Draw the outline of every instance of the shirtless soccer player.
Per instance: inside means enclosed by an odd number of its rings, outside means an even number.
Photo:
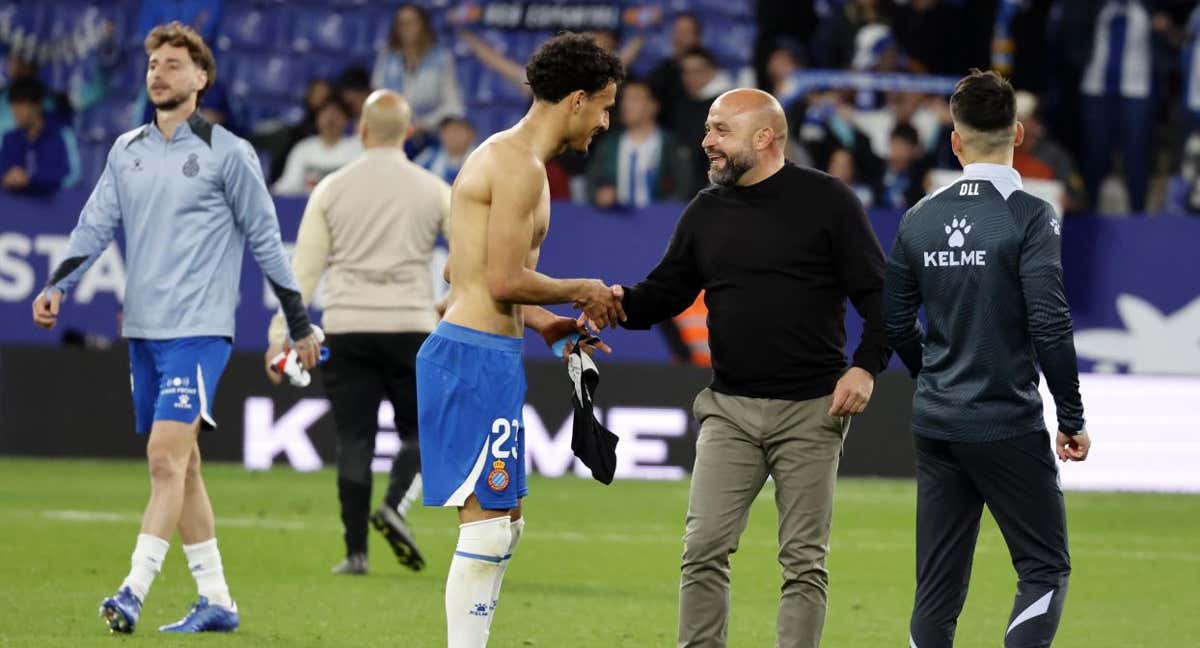
[[[617,86],[623,75],[621,63],[587,37],[568,33],[548,41],[532,57],[525,71],[535,100],[526,116],[513,127],[490,137],[467,159],[453,187],[448,270],[452,288],[445,318],[427,339],[417,355],[417,384],[421,461],[426,505],[457,507],[461,527],[447,582],[445,600],[449,648],[480,648],[486,645],[504,572],[522,533],[521,499],[526,493],[522,413],[526,383],[520,356],[524,326],[539,332],[549,345],[583,329],[582,320],[556,316],[538,305],[574,302],[596,326],[614,325],[623,318],[618,291],[595,279],[554,279],[536,271],[539,249],[549,227],[550,197],[544,162],[568,148],[584,152],[595,134],[607,129]]]

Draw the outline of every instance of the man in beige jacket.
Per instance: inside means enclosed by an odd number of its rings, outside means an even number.
[[[382,90],[372,93],[364,103],[359,133],[364,151],[358,159],[323,179],[313,190],[301,221],[292,263],[305,305],[309,304],[323,274],[323,322],[331,357],[321,371],[337,425],[338,488],[347,558],[332,570],[340,575],[367,573],[367,520],[384,534],[402,564],[418,571],[425,564],[404,519],[409,506],[418,496],[421,488],[414,357],[438,320],[429,265],[437,234],[448,231],[451,187],[407,158],[402,148],[412,113],[406,101],[393,91]],[[369,515],[379,404],[385,397],[392,403],[401,448],[393,464],[384,504]],[[283,319],[277,315],[270,326],[268,361],[282,348],[285,331]],[[277,384],[281,376],[268,369],[267,375]]]

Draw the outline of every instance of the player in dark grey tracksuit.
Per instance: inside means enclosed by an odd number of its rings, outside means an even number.
[[[906,213],[891,254],[886,280],[885,323],[889,341],[917,378],[912,425],[915,438],[918,493],[917,516],[917,587],[910,629],[910,648],[936,648],[952,645],[958,616],[965,600],[983,504],[987,505],[1003,534],[1018,574],[1017,591],[1004,646],[1050,646],[1061,616],[1070,570],[1064,502],[1038,389],[1038,367],[1044,373],[1057,407],[1059,459],[1084,460],[1090,443],[1085,432],[1070,314],[1063,290],[1060,255],[1061,225],[1050,204],[1023,191],[1019,174],[1011,167],[1012,149],[1024,136],[1016,117],[1011,85],[993,73],[974,73],[959,83],[951,103],[955,119],[954,148],[965,168],[961,179],[925,198]],[[925,308],[928,330],[924,332],[916,317],[919,306]]]

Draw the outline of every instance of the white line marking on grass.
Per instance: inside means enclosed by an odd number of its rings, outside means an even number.
[[[139,522],[143,519],[141,514],[98,511],[66,510],[49,510],[43,512],[43,517],[47,519],[76,522],[101,522],[116,523]],[[316,528],[312,525],[299,521],[274,520],[259,518],[217,518],[216,523],[221,526],[252,528],[292,530],[304,530]]]
[[[544,531],[536,530],[528,534],[531,538],[558,542],[639,545],[669,544],[682,547],[682,532],[629,534],[603,533],[598,534],[572,531]],[[1133,561],[1162,562],[1166,561],[1200,563],[1200,552],[1139,550],[1118,550],[1075,546],[1077,558],[1114,558]],[[830,543],[834,557],[845,551],[866,551],[890,553],[907,553],[913,551],[913,544],[865,538],[863,533],[835,534]],[[242,517],[216,519],[217,526],[296,531],[323,531],[340,530],[341,526],[333,524],[316,524],[300,521]],[[60,510],[42,511],[42,518],[59,521],[89,523],[120,523],[141,522],[141,514],[103,511]],[[1008,552],[1001,541],[982,538],[977,547],[977,552],[988,554]],[[774,540],[755,540],[747,539],[740,543],[741,548],[777,549]],[[458,530],[450,526],[439,528],[430,528],[426,532],[457,536]],[[859,536],[853,539],[845,535]]]

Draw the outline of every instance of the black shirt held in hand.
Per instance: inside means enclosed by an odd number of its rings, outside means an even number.
[[[852,363],[874,375],[886,368],[890,355],[882,325],[882,296],[886,263],[882,248],[856,195],[840,181],[823,173],[786,163],[781,170],[757,184],[744,187],[709,186],[688,204],[676,227],[663,259],[644,281],[624,289],[625,328],[643,329],[679,313],[692,303],[701,289],[705,290],[714,376],[712,390],[731,395],[804,401],[830,394],[846,368],[844,323],[847,296],[865,321],[864,333]]]

